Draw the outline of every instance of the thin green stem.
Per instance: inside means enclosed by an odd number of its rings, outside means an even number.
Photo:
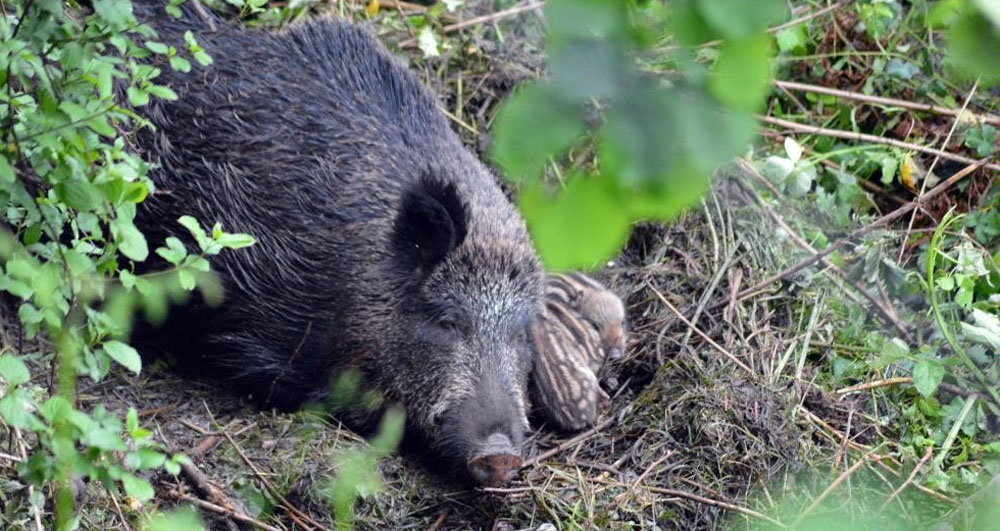
[[[937,299],[934,279],[937,256],[940,252],[940,239],[949,226],[961,220],[962,216],[954,214],[954,208],[945,215],[932,236],[928,249],[926,281],[926,287],[931,307],[940,331],[949,345],[962,362],[972,373],[978,382],[996,404],[1000,407],[1000,393],[997,389],[990,385],[985,375],[971,359],[958,341],[944,316]]]

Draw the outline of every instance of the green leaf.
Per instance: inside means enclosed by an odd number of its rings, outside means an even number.
[[[59,197],[69,206],[80,211],[89,211],[98,209],[103,203],[103,194],[91,183],[87,181],[79,179],[74,179],[69,181],[65,181],[56,185],[56,191]]]
[[[973,324],[960,322],[963,333],[969,340],[992,349],[995,353],[1000,354],[1000,319],[993,315],[974,308],[971,314]]]
[[[900,58],[892,58],[889,62],[886,68],[886,74],[904,80],[908,80],[920,73],[920,68],[911,62],[899,59]]]
[[[148,248],[145,237],[142,234],[134,225],[131,221],[126,221],[119,219],[112,224],[113,229],[118,233],[117,236],[120,240],[119,245],[119,249],[124,256],[136,261],[144,261],[148,256]]]
[[[551,269],[578,269],[591,268],[621,249],[630,227],[626,215],[627,210],[618,201],[618,195],[607,180],[574,175],[569,180],[566,188],[552,200],[545,199],[543,192],[536,186],[528,187],[521,193],[520,204],[532,236],[544,263]]]
[[[808,42],[808,38],[805,24],[800,24],[784,29],[776,34],[776,42],[780,51],[786,53],[805,53]]]
[[[126,0],[94,0],[92,5],[96,14],[112,26],[116,28],[121,28],[127,25],[134,20],[132,13],[132,5],[130,1]]]
[[[973,291],[969,289],[961,288],[963,289],[959,289],[955,296],[955,303],[961,307],[967,309],[971,307],[974,296]]]
[[[164,100],[171,101],[178,99],[178,95],[173,90],[166,86],[160,85],[152,85],[148,87],[148,92],[152,95]]]
[[[685,159],[679,139],[682,135],[678,130],[683,125],[677,111],[681,107],[673,101],[687,96],[659,90],[646,84],[641,90],[634,91],[630,98],[619,102],[607,113],[599,134],[599,162],[602,175],[608,175],[627,186],[638,186],[654,183],[663,183],[672,176],[678,165]],[[687,147],[695,149],[701,146],[700,138],[692,138]]]
[[[15,280],[11,279],[5,289],[11,294],[25,300],[29,299],[34,293],[32,288],[27,284],[19,280]]]
[[[38,422],[32,412],[34,409],[34,402],[26,392],[21,388],[9,389],[0,401],[0,415],[6,423],[12,427],[22,429],[30,428]]]
[[[177,277],[180,284],[182,288],[189,291],[193,290],[196,286],[196,279],[194,275],[188,270],[181,269],[177,271]]]
[[[984,158],[993,154],[997,148],[997,132],[996,128],[988,124],[983,124],[978,127],[970,128],[965,134],[964,144],[975,151],[977,157]]]
[[[131,436],[133,434],[139,429],[138,414],[134,407],[130,407],[126,415],[126,428]]]
[[[938,287],[944,291],[948,292],[952,291],[955,287],[955,282],[954,277],[950,276],[943,276],[935,278],[935,282]]]
[[[137,375],[141,369],[141,358],[136,350],[132,347],[120,341],[113,340],[111,341],[106,341],[103,346],[103,350],[115,361]]]
[[[425,58],[440,56],[439,45],[440,47],[439,40],[433,29],[430,25],[426,25],[418,32],[418,46]]]
[[[108,138],[113,138],[117,135],[117,131],[108,123],[106,115],[100,115],[94,117],[87,121],[87,124],[92,130],[101,135]]]
[[[948,38],[949,42],[950,60],[971,77],[982,76],[984,82],[988,84],[1000,82],[1000,63],[997,59],[996,50],[1000,49],[1000,29],[992,24],[975,9],[966,4],[962,13],[949,32]]]
[[[973,362],[980,365],[985,365],[991,362],[992,356],[990,356],[982,345],[972,345],[966,348],[966,353]]]
[[[18,310],[18,316],[22,323],[27,324],[35,324],[40,323],[43,319],[42,313],[31,304],[26,302],[21,304]]]
[[[167,247],[161,247],[156,249],[156,253],[170,263],[176,266],[180,264],[187,254],[187,250],[181,241],[175,237],[168,237],[165,241]]]
[[[47,399],[38,412],[50,423],[54,423],[68,418],[73,409],[73,405],[63,397],[59,396],[54,396]]]
[[[136,276],[128,270],[121,270],[119,273],[119,277],[122,284],[127,290],[131,290],[135,284],[136,280]]]
[[[1000,30],[1000,4],[994,0],[973,0],[973,2],[983,16],[998,30]]]
[[[195,239],[202,251],[206,250],[212,242],[211,238],[208,237],[198,220],[190,216],[185,215],[178,218],[178,223],[187,228]]]
[[[190,62],[186,59],[182,57],[178,56],[174,56],[169,58],[169,63],[172,69],[176,71],[187,73],[191,70],[191,66]]]
[[[709,88],[720,101],[736,109],[752,111],[761,108],[770,89],[770,81],[771,75],[769,57],[770,41],[768,37],[760,35],[726,42],[719,48],[719,56],[715,68],[716,76],[709,78]]]
[[[145,184],[137,182],[127,183],[122,200],[134,203],[139,203],[145,200],[148,194],[148,190]]]
[[[874,360],[870,361],[868,364],[870,368],[878,370],[883,368],[895,362],[910,357],[910,348],[901,338],[893,338],[882,345],[882,352],[880,356]]]
[[[16,177],[13,166],[9,162],[5,155],[0,154],[0,183],[4,183],[9,184],[13,183]]]
[[[126,473],[121,476],[122,484],[127,494],[143,503],[151,499],[155,494],[152,486],[147,481],[130,474]]]
[[[763,33],[767,27],[781,22],[788,17],[788,6],[783,0],[698,0],[697,4],[700,12],[711,27],[719,34],[730,39],[742,39]]]
[[[166,512],[160,512],[151,517],[147,531],[201,531],[205,529],[196,512],[193,508],[186,506],[182,506]]]
[[[549,52],[549,74],[553,94],[558,94],[562,101],[586,104],[595,99],[599,100],[622,97],[634,97],[630,94],[618,93],[633,84],[629,78],[634,75],[629,68],[629,60],[625,55],[623,50],[599,39],[589,38],[575,40]]]
[[[215,240],[222,246],[229,249],[238,249],[254,245],[256,241],[254,237],[248,234],[242,233],[224,233]]]
[[[130,104],[136,107],[140,107],[149,103],[149,92],[134,86],[127,87],[126,93]]]
[[[128,454],[125,462],[127,466],[135,470],[145,470],[159,468],[167,461],[165,455],[150,448],[141,448],[135,452]]]
[[[918,361],[913,370],[914,387],[922,396],[927,397],[932,396],[942,381],[945,374],[945,368],[939,361],[930,359],[922,359]]]
[[[574,142],[584,130],[584,124],[577,109],[563,104],[552,94],[548,86],[536,83],[522,88],[505,102],[496,119],[492,149],[492,156],[503,169],[508,177],[516,180],[537,178],[549,158],[557,156]]]
[[[23,384],[30,380],[30,373],[27,367],[20,358],[9,354],[3,354],[0,358],[0,375],[6,382],[8,386],[15,386]]]
[[[671,2],[670,30],[680,45],[693,46],[707,42],[721,36],[712,29],[699,11],[697,0],[676,0]]]
[[[157,54],[167,54],[169,50],[168,46],[164,43],[153,41],[145,41],[145,47]]]
[[[172,460],[166,460],[163,465],[168,474],[176,476],[181,472],[181,466],[177,463]]]
[[[610,41],[619,40],[628,29],[628,14],[626,2],[615,0],[550,0],[545,7],[546,18],[549,24],[550,40],[562,40],[576,38],[593,38]]]

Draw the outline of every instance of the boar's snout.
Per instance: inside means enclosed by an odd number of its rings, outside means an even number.
[[[451,443],[456,454],[462,457],[457,464],[464,465],[471,479],[481,486],[498,487],[510,482],[517,474],[523,462],[521,449],[527,422],[523,402],[523,383],[499,367],[488,365],[478,378],[471,393],[444,414],[440,430],[444,441]]]
[[[486,487],[499,487],[508,483],[515,477],[523,462],[519,451],[506,435],[495,433],[490,435],[479,450],[474,454],[468,463],[468,470],[473,479],[479,484]]]

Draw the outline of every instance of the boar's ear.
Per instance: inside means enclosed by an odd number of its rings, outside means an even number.
[[[397,253],[403,258],[406,269],[428,272],[441,262],[449,252],[461,245],[466,235],[468,222],[466,208],[458,194],[455,185],[428,178],[423,178],[403,193],[400,210],[396,218],[393,233],[393,244]]]

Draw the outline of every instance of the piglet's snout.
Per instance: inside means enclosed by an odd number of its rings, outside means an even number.
[[[494,433],[488,437],[480,451],[468,462],[468,470],[473,479],[479,484],[486,487],[500,487],[510,482],[517,474],[523,462],[519,450],[515,448],[507,436],[499,433]]]

